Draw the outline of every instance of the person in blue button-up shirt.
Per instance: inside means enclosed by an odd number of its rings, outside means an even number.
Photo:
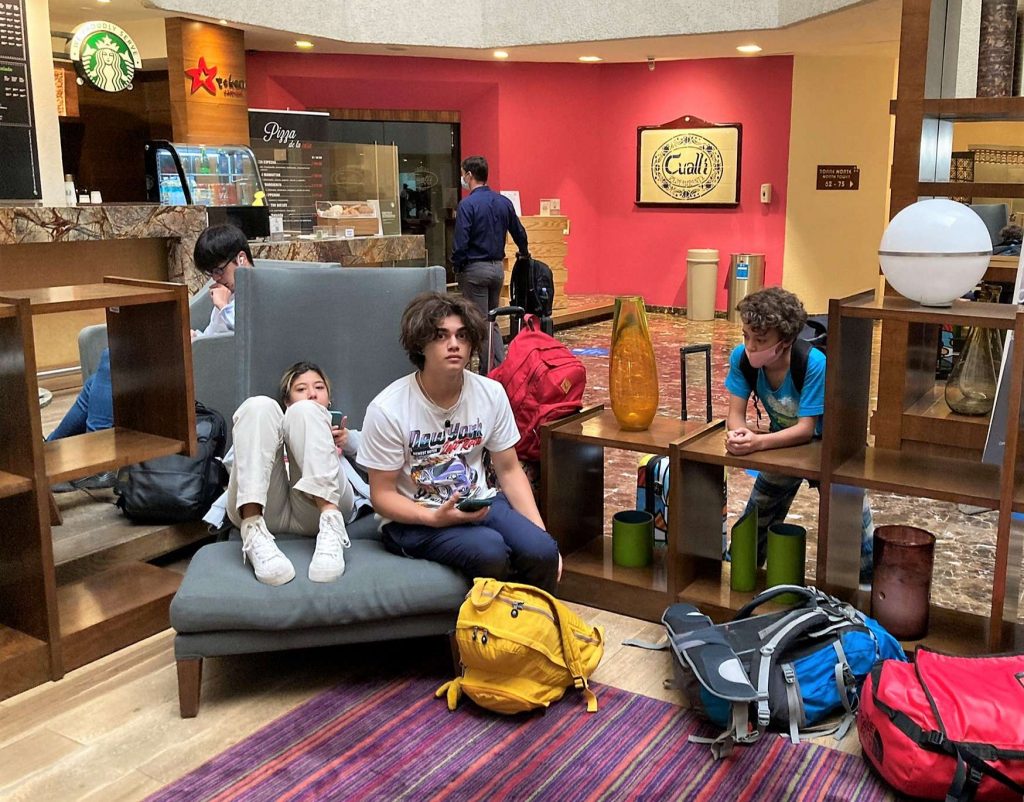
[[[481,156],[472,156],[462,161],[462,186],[471,192],[459,205],[456,218],[452,261],[461,293],[479,309],[485,318],[490,310],[499,306],[500,292],[504,281],[503,259],[505,252],[506,234],[510,233],[521,254],[528,253],[528,241],[526,231],[517,216],[512,202],[504,196],[491,190],[487,183],[489,170],[487,160]],[[504,360],[504,348],[499,332],[493,329],[491,338],[490,368]]]

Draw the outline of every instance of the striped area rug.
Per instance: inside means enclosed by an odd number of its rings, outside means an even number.
[[[488,800],[556,800],[562,802],[601,800],[707,800],[773,802],[780,800],[826,800],[866,802],[891,798],[859,758],[810,744],[794,746],[774,734],[715,763],[706,746],[688,743],[687,735],[704,729],[693,715],[674,705],[605,686],[597,687],[600,710],[590,715],[574,691],[543,714],[504,717],[484,711],[464,699],[455,713],[449,713],[443,700],[432,698],[440,682],[436,677],[418,677],[385,682],[369,678],[348,682],[305,703],[150,798],[154,800]]]

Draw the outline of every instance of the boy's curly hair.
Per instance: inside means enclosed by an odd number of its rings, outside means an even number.
[[[743,323],[749,325],[756,333],[763,333],[775,328],[783,341],[791,341],[797,338],[805,325],[808,316],[802,303],[796,295],[779,287],[769,287],[758,291],[742,299],[737,305],[736,310],[740,313]]]

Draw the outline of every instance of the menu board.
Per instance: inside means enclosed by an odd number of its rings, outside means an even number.
[[[310,233],[315,226],[315,202],[327,199],[324,174],[327,145],[329,115],[321,112],[298,112],[249,109],[250,146],[256,158],[271,212],[283,214],[284,230]]]
[[[5,165],[0,172],[0,201],[41,199],[37,144],[33,118],[24,0],[0,0],[0,164]]]

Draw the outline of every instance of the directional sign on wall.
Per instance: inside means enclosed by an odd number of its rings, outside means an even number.
[[[39,200],[41,195],[36,134],[34,129],[24,0],[0,0],[0,165],[0,200]]]
[[[859,178],[860,174],[859,167],[855,165],[817,165],[816,190],[859,190]]]

